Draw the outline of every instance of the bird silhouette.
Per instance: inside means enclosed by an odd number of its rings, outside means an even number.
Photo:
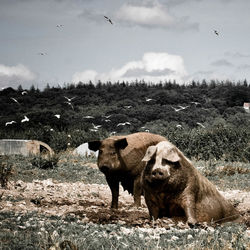
[[[5,126],[11,125],[12,124],[17,122],[15,121],[11,120],[13,121],[7,122],[6,121]]]
[[[103,17],[112,24],[113,24],[112,20],[108,17],[106,16]]]
[[[23,117],[25,118],[21,120],[22,124],[24,122],[29,122],[29,118],[26,116]]]
[[[57,26],[56,24],[56,27],[61,28],[64,26],[62,24],[58,24]]]
[[[47,53],[41,52],[39,52],[38,55],[45,56],[46,54]]]
[[[60,114],[55,114],[54,116],[59,119],[60,119]]]
[[[217,30],[214,30],[214,32],[218,37],[219,34]]]

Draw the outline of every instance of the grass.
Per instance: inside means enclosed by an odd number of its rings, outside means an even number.
[[[48,216],[34,212],[23,214],[19,214],[11,212],[0,212],[0,249],[113,249],[224,249],[250,249],[250,239],[246,231],[246,225],[241,224],[226,224],[212,228],[183,228],[176,226],[167,228],[163,228],[156,225],[149,225],[148,228],[141,228],[134,226],[125,226],[121,224],[103,224],[86,223],[82,222],[79,216],[71,214],[63,217],[55,216]],[[67,152],[60,155],[58,163],[54,168],[42,169],[31,164],[31,157],[11,156],[8,161],[14,164],[14,174],[8,179],[14,181],[21,180],[25,182],[31,182],[35,179],[43,180],[51,178],[59,182],[71,182],[82,181],[87,184],[107,184],[104,175],[97,169],[88,167],[86,163],[90,161],[94,163],[96,159],[88,159],[77,156],[73,156]],[[233,189],[250,190],[249,176],[250,164],[223,162],[206,162],[201,161],[195,162],[195,166],[214,183],[222,190]],[[224,168],[219,166],[232,166]]]

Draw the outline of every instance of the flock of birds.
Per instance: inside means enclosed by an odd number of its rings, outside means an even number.
[[[74,107],[72,101],[72,100],[76,98],[76,96],[70,98],[65,96],[64,97],[67,101],[63,102],[69,105],[74,111]],[[186,109],[190,106],[183,106],[179,105],[178,108],[177,108],[170,106],[176,111],[174,112],[178,112]],[[93,127],[89,130],[93,132],[95,132],[99,131],[97,130],[103,126],[101,125],[96,125],[92,123]],[[130,127],[131,123],[127,121],[128,122],[119,123],[118,122],[117,127],[129,125]],[[113,25],[113,21],[107,16],[104,16],[105,20],[109,22],[112,26]],[[17,123],[16,121],[12,120],[12,121],[7,122],[6,121],[5,126],[13,125],[11,124]],[[25,118],[21,120],[21,123],[28,122],[29,122],[29,118],[26,116],[23,117]],[[111,115],[103,116],[107,119],[103,120],[106,122],[111,122],[111,120],[109,119]],[[12,100],[19,105],[21,105],[20,104],[16,98],[11,97],[11,101]],[[89,115],[88,116],[84,116],[83,118],[88,119],[94,119],[94,117]],[[62,28],[65,26],[62,24],[57,24],[56,27],[58,28]],[[42,56],[44,56],[48,54],[44,52],[43,52],[39,52],[38,54]],[[53,115],[58,119],[60,119],[62,115],[58,114]],[[155,100],[151,98],[146,98],[146,102],[149,102]],[[124,108],[128,109],[132,108],[132,105],[126,105],[128,106],[124,106]],[[205,128],[205,126],[197,121],[197,125],[201,126],[201,127]],[[29,93],[26,91],[22,91],[20,94],[25,95]],[[218,37],[219,33],[217,30],[216,30],[214,30],[214,32]],[[182,128],[182,125],[178,124],[175,126],[178,128]],[[198,102],[191,102],[191,103],[196,105],[201,104]],[[145,131],[149,132],[149,130],[144,127],[140,127],[146,130]],[[115,131],[110,133],[112,134],[111,135],[116,133]]]
[[[68,104],[74,111],[74,107],[72,101],[76,98],[78,98],[75,96],[71,97],[63,96],[66,100],[64,103]],[[184,106],[179,105],[176,107],[171,106],[171,107],[175,112],[179,112],[184,110],[190,107],[190,105]],[[92,132],[98,132],[98,130],[103,126],[100,124],[96,125],[92,122],[93,127],[89,129]],[[127,121],[125,122],[121,122],[116,125],[116,127],[131,126],[131,122]],[[112,122],[109,118],[113,115],[103,115],[103,120],[105,123]],[[19,122],[23,123],[31,121],[30,120],[27,116],[23,116],[25,117]],[[17,122],[13,120],[5,123],[5,126],[8,126],[17,123]],[[10,97],[11,100],[19,105],[21,105],[19,101],[16,98]],[[90,119],[92,120],[96,117],[89,115],[87,115],[82,118],[86,119]],[[144,101],[149,102],[156,100],[155,99],[146,97]],[[134,106],[130,105],[129,105],[122,106],[126,109],[130,109]],[[201,123],[197,122],[196,124],[201,127],[204,128],[206,127]],[[201,105],[201,103],[192,101],[191,104],[197,105]],[[53,115],[58,119],[60,119],[62,115],[58,114]],[[21,93],[22,95],[26,95],[29,93],[26,91],[22,91]],[[144,131],[149,132],[149,130],[144,127],[144,126],[140,128],[144,130]],[[176,127],[179,128],[183,128],[181,124],[177,124]],[[110,135],[114,135],[118,132],[114,131],[110,133]],[[51,131],[55,131],[52,128]]]

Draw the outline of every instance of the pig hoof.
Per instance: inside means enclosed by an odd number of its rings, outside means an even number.
[[[196,227],[200,224],[194,219],[189,219],[187,222],[187,223],[191,229],[192,228]]]

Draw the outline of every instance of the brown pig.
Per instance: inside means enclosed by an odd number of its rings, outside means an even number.
[[[214,185],[195,168],[192,164],[183,154],[180,150],[168,141],[163,141],[154,146],[149,146],[143,159],[145,166],[142,176],[142,187],[144,191],[145,200],[149,210],[150,218],[173,217],[181,218],[187,222],[191,226],[192,226],[201,222],[223,222],[236,220],[240,218],[238,211],[219,193]]]
[[[124,190],[126,190],[133,195],[134,199],[134,203],[137,207],[141,205],[141,197],[142,193],[141,182],[141,175],[144,165],[142,161],[148,147],[166,139],[162,136],[150,133],[144,132],[139,132],[133,134],[121,136],[112,136],[101,141],[96,141],[88,142],[89,149],[95,151],[99,150],[98,161],[98,166],[100,170],[104,173],[108,184],[111,190],[112,195],[112,199],[111,208],[118,209],[119,183],[123,186]]]

